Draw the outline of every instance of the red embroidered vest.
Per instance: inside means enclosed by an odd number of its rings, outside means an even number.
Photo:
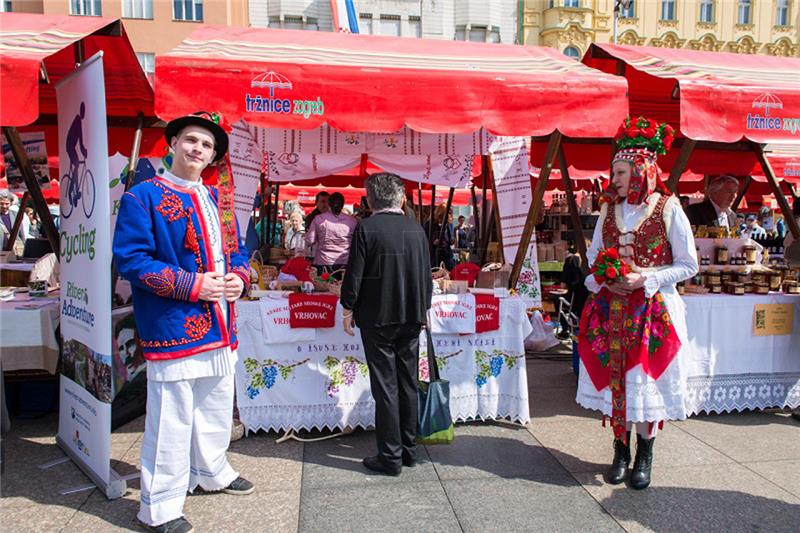
[[[652,213],[635,231],[623,233],[618,226],[616,219],[615,207],[610,205],[601,230],[605,248],[617,247],[624,258],[629,258],[631,254],[630,246],[624,246],[621,242],[621,236],[628,234],[633,234],[632,259],[636,266],[643,268],[651,268],[664,266],[672,264],[673,258],[671,247],[668,238],[663,214],[666,203],[669,197],[662,195]]]

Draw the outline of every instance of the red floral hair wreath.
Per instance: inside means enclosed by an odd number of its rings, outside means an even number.
[[[615,137],[618,150],[612,162],[624,161],[631,164],[631,178],[627,196],[628,203],[636,205],[642,203],[655,191],[665,195],[671,194],[660,178],[660,170],[656,163],[657,156],[665,154],[670,148],[674,139],[674,129],[666,123],[660,124],[641,116],[634,121],[629,117],[622,122]],[[602,201],[612,203],[618,203],[622,201],[612,181],[603,194]]]

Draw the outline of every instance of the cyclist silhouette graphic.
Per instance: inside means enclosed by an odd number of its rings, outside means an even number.
[[[67,201],[61,203],[61,215],[65,219],[70,217],[74,209],[80,204],[86,217],[90,218],[94,210],[96,188],[93,174],[86,161],[88,153],[84,143],[84,132],[82,123],[86,116],[86,110],[85,103],[81,101],[79,114],[73,119],[66,136],[66,149],[69,162],[69,172],[63,175],[61,179],[62,190],[66,191]]]
[[[69,184],[68,197],[71,203],[76,205],[81,196],[79,181],[78,169],[81,162],[85,162],[87,155],[87,151],[83,143],[82,121],[85,117],[85,103],[81,101],[79,115],[76,115],[68,131],[66,143],[66,148],[70,163],[70,173],[71,179]],[[84,159],[80,160],[77,153],[77,147],[79,147]]]

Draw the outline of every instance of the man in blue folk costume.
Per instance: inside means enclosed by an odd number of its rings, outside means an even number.
[[[228,153],[228,137],[217,114],[200,112],[170,121],[164,133],[175,157],[170,171],[135,186],[122,196],[113,249],[118,271],[132,283],[134,312],[147,367],[147,414],[141,450],[141,504],[137,519],[151,530],[166,533],[192,532],[192,525],[182,516],[186,494],[198,489],[244,495],[255,489],[231,467],[226,456],[231,433],[237,341],[234,302],[244,294],[250,281],[246,249],[231,212],[225,206],[224,194],[202,184],[201,173],[208,165],[220,162],[220,183],[231,183]]]

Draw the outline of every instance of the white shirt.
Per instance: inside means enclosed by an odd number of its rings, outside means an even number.
[[[729,228],[729,216],[732,212],[729,210],[725,210],[721,208],[711,200],[709,199],[717,214],[716,226],[721,227]]]
[[[204,352],[190,356],[169,360],[147,361],[147,380],[164,382],[185,380],[215,376],[224,376],[233,374],[237,355],[229,346]],[[209,233],[208,237],[212,248],[213,263],[215,272],[225,273],[225,260],[222,244],[222,234],[220,226],[218,210],[212,199],[209,189],[203,185],[201,181],[194,182],[182,179],[165,170],[164,179],[181,187],[195,190],[201,207],[197,215],[204,220]],[[228,322],[228,311],[223,299],[220,305],[226,325]]]
[[[674,290],[674,286],[679,282],[690,278],[698,272],[698,265],[695,244],[690,224],[677,198],[673,196],[668,200],[664,209],[667,237],[671,247],[674,262],[670,265],[653,269],[641,269],[646,278],[644,288],[647,297],[652,297],[656,292],[664,290]],[[602,228],[606,216],[618,216],[617,221],[621,232],[636,231],[651,213],[660,197],[659,193],[654,193],[644,202],[638,205],[632,205],[626,202],[612,206],[604,206],[594,231],[593,239],[587,254],[589,265],[593,265],[599,250],[605,248],[602,236]],[[593,292],[599,292],[601,287],[592,275],[588,275],[585,282],[586,287]]]

